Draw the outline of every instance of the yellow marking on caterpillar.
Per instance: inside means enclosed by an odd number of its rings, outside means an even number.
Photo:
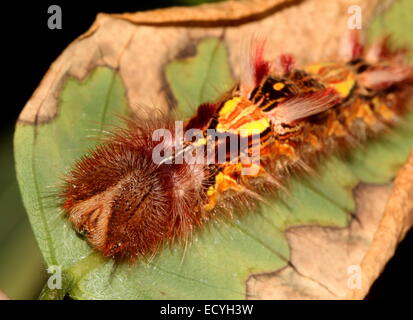
[[[257,108],[256,106],[251,104],[250,106],[246,107],[241,107],[242,109],[240,110],[242,110],[238,116],[232,120],[232,123],[235,123],[241,119],[245,117],[247,117],[252,114],[257,110]]]
[[[216,192],[214,187],[212,186],[210,186],[207,191],[207,196],[211,196]]]
[[[226,102],[222,108],[219,113],[220,116],[224,117],[234,111],[235,109],[242,100],[242,98],[240,97],[234,97]]]
[[[206,138],[201,138],[197,140],[195,145],[199,146],[204,145],[206,145],[207,141]]]
[[[239,128],[242,137],[243,136],[250,136],[254,134],[262,133],[263,132],[268,128],[270,127],[270,123],[268,119],[266,118],[262,118],[262,119],[250,122],[243,125]]]
[[[285,84],[281,82],[277,82],[279,83],[275,83],[273,86],[273,89],[277,91],[278,91],[282,90],[285,86]]]
[[[317,64],[309,65],[304,68],[305,71],[318,77],[323,84],[327,87],[335,89],[338,93],[341,98],[347,97],[350,93],[356,82],[356,77],[354,73],[350,70],[344,67],[338,65],[334,63],[323,63]]]
[[[262,114],[260,108],[253,104],[251,102],[240,97],[235,97],[226,102],[220,111],[218,120],[219,122],[216,128],[218,132],[226,132],[241,133],[242,136],[249,136],[253,134],[260,134],[270,127],[270,120]]]
[[[395,117],[395,113],[383,102],[376,96],[377,97],[374,97],[372,101],[374,105],[376,110],[384,120],[389,121],[393,120]]]
[[[355,84],[355,75],[351,72],[350,71],[347,77],[344,81],[334,84],[328,84],[328,86],[334,88],[339,94],[341,98],[343,98],[347,97],[350,93]]]
[[[335,65],[332,63],[323,63],[319,64],[314,64],[308,65],[304,67],[304,71],[314,74],[318,74],[321,68],[328,66],[330,66]]]
[[[209,187],[207,191],[208,201],[204,206],[204,209],[207,211],[214,209],[219,199],[220,194],[230,189],[232,189],[239,192],[242,188],[231,176],[220,171],[215,178],[215,185]]]

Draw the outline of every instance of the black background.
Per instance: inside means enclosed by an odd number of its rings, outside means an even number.
[[[92,3],[88,1],[79,2],[45,1],[28,4],[17,1],[6,3],[3,7],[1,15],[3,24],[2,33],[3,70],[3,86],[0,121],[1,134],[11,135],[18,115],[46,72],[50,65],[69,44],[78,36],[86,31],[92,24],[98,12],[116,13],[139,11],[181,4],[186,1],[157,1],[133,1],[112,1],[106,4],[96,1]],[[388,264],[384,272],[372,287],[367,299],[391,299],[408,298],[405,292],[409,291],[412,284],[413,263],[411,257],[413,246],[413,232],[411,231],[399,247],[394,258]],[[62,9],[62,30],[50,30],[47,26],[47,20],[49,16],[47,12],[48,6],[58,4]]]
[[[2,50],[8,57],[3,66],[8,71],[5,78],[7,85],[6,93],[8,102],[2,109],[8,113],[6,117],[1,116],[1,123],[13,123],[51,64],[74,39],[90,28],[98,12],[117,13],[140,11],[186,3],[184,0],[152,0],[150,1],[111,1],[105,4],[98,1],[85,1],[81,2],[69,1],[38,1],[28,4],[17,1],[7,3],[1,15],[4,25],[2,33],[3,37]],[[49,5],[59,5],[62,10],[62,30],[50,30],[47,25],[47,21],[50,16],[47,12]]]

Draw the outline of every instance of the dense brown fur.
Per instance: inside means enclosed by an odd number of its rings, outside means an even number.
[[[148,257],[155,253],[165,241],[186,240],[194,227],[200,225],[205,218],[200,211],[195,210],[203,201],[203,188],[202,183],[204,176],[203,167],[191,166],[187,164],[155,164],[152,159],[152,149],[158,142],[152,140],[152,133],[160,124],[174,132],[173,122],[163,121],[148,125],[136,120],[130,120],[128,129],[115,132],[109,139],[107,144],[101,145],[78,162],[67,179],[62,195],[64,202],[63,206],[75,228],[87,237],[92,246],[99,250],[106,256],[121,260]]]

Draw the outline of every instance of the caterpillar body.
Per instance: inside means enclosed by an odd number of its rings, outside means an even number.
[[[197,128],[203,136],[195,141],[180,141],[184,150],[194,152],[212,140],[208,133],[212,130],[249,141],[241,152],[250,154],[258,151],[259,163],[239,161],[240,154],[225,153],[225,161],[192,163],[171,161],[154,162],[153,152],[161,143],[153,137],[156,129],[168,130],[174,143],[181,139],[175,133],[177,129],[172,115],[148,121],[133,119],[127,120],[127,128],[116,130],[107,137],[105,141],[78,161],[66,178],[60,194],[63,209],[76,230],[85,236],[90,245],[105,256],[120,260],[132,261],[151,258],[164,245],[189,241],[191,234],[202,227],[208,220],[223,217],[232,217],[235,212],[246,212],[266,197],[285,188],[290,172],[310,171],[323,155],[354,147],[368,138],[396,126],[407,109],[413,81],[413,68],[406,63],[406,50],[390,51],[385,40],[377,42],[365,53],[356,33],[349,33],[341,45],[339,62],[314,64],[295,69],[293,56],[283,54],[277,62],[271,63],[263,58],[264,41],[256,41],[248,55],[240,82],[219,101],[202,104],[192,118],[184,122],[184,131]],[[177,148],[172,147],[172,161],[178,154]],[[258,141],[247,140],[258,132]],[[243,174],[244,169],[254,169],[252,174]],[[212,139],[213,149],[221,143]],[[200,158],[208,157],[204,150]]]

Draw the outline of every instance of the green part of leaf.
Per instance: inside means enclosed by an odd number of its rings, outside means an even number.
[[[358,176],[361,181],[372,183],[383,183],[390,180],[401,166],[402,164],[406,162],[408,153],[413,147],[413,128],[411,124],[413,123],[413,114],[409,113],[405,118],[406,124],[401,126],[398,130],[394,131],[379,139],[370,142],[368,146],[364,151],[360,149],[351,154],[348,159],[348,162],[354,174]]]
[[[59,208],[55,197],[62,179],[74,163],[78,159],[90,148],[94,146],[104,124],[109,122],[113,124],[120,123],[115,115],[126,115],[128,110],[124,87],[119,77],[111,69],[101,67],[94,70],[88,78],[80,82],[76,79],[70,78],[66,81],[60,97],[58,115],[47,123],[37,125],[17,124],[14,141],[15,147],[16,171],[25,206],[27,211],[40,248],[48,265],[61,265],[63,269],[68,268],[90,252],[88,245],[74,233],[72,228],[68,225]]]
[[[187,247],[175,246],[165,249],[150,262],[143,262],[133,265],[124,264],[116,265],[112,261],[99,258],[75,233],[56,206],[50,206],[45,196],[58,185],[59,179],[93,142],[84,138],[91,132],[87,130],[95,127],[97,135],[104,124],[117,122],[113,114],[128,113],[123,85],[116,73],[107,68],[97,68],[86,80],[67,79],[61,95],[58,117],[45,124],[34,126],[18,124],[15,135],[16,163],[20,186],[27,211],[41,249],[49,265],[62,265],[65,282],[64,288],[58,293],[45,289],[41,298],[62,298],[67,291],[75,299],[242,299],[246,297],[245,283],[252,274],[276,271],[287,265],[290,253],[283,231],[292,226],[308,225],[346,227],[355,206],[351,190],[361,181],[380,183],[387,182],[406,159],[413,142],[413,117],[409,115],[404,126],[383,138],[373,141],[344,160],[333,157],[321,165],[317,175],[310,178],[293,178],[289,185],[290,195],[284,194],[257,212],[231,222],[213,221],[201,232],[197,233]],[[205,39],[198,44],[195,56],[171,62],[166,68],[167,80],[178,103],[178,109],[187,115],[193,112],[190,106],[218,98],[232,83],[226,49],[219,39]],[[210,89],[209,83],[220,84],[217,89]]]
[[[62,300],[68,293],[73,291],[81,280],[92,271],[108,262],[99,252],[91,252],[87,257],[82,258],[70,267],[62,271],[61,268],[49,270],[51,274],[40,295],[39,300]]]
[[[412,62],[413,60],[413,36],[412,38],[413,22],[412,16],[413,8],[413,1],[409,0],[399,0],[393,2],[389,10],[385,11],[384,13],[373,20],[368,31],[368,36],[369,42],[373,42],[375,39],[379,39],[384,36],[390,35],[391,44],[396,47],[405,46],[409,49],[409,57]]]
[[[213,102],[220,98],[222,94],[228,91],[234,84],[229,63],[227,63],[227,51],[225,45],[219,39],[213,38],[208,38],[201,42],[197,47],[195,56],[173,61],[166,66],[165,70],[166,78],[177,102],[177,110],[179,115],[184,118],[191,117],[201,103],[209,102]]]

